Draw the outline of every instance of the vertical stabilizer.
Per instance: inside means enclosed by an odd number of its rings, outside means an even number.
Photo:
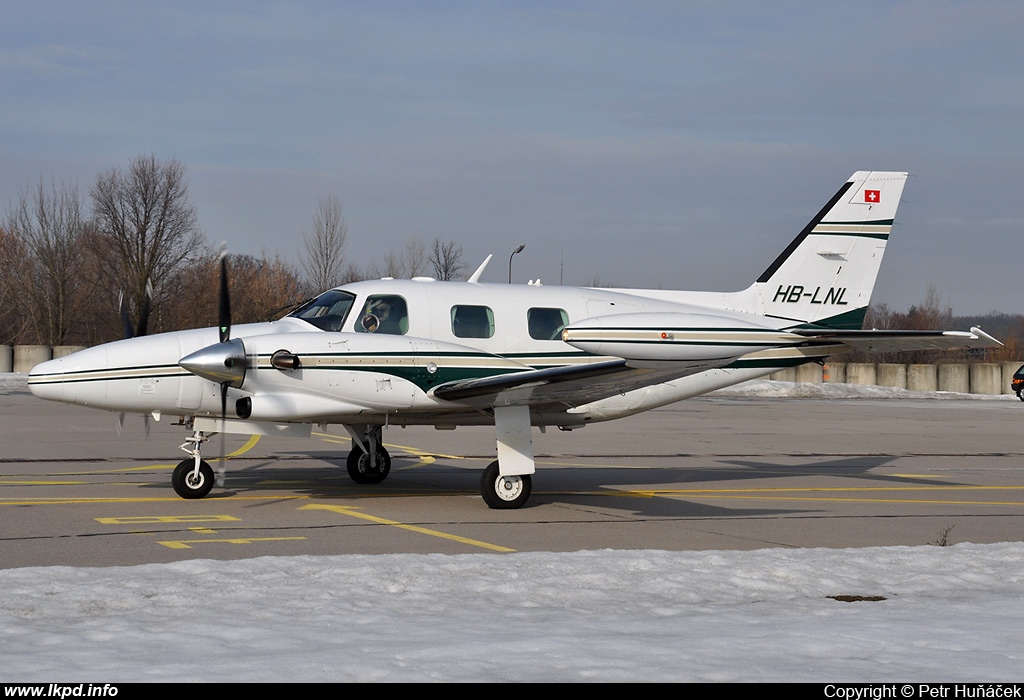
[[[773,317],[834,328],[852,329],[861,328],[907,177],[905,172],[860,172],[854,174],[759,278],[753,287],[761,312]]]

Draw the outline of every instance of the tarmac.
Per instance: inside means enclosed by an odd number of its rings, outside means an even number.
[[[170,472],[185,455],[177,449],[187,434],[183,427],[151,420],[148,436],[140,416],[128,416],[119,436],[115,414],[38,400],[19,388],[0,390],[0,568],[64,565],[86,567],[287,555],[565,551],[606,549],[715,550],[982,543],[1024,540],[1024,405],[1015,400],[830,399],[702,397],[634,417],[570,432],[534,431],[538,468],[527,507],[507,512],[488,509],[479,495],[480,472],[495,457],[494,429],[388,428],[383,439],[394,459],[390,477],[380,485],[356,485],[348,477],[343,463],[352,444],[341,427],[315,428],[311,439],[234,436],[213,437],[203,451],[216,470],[221,449],[226,455],[226,483],[201,500],[181,500],[170,487]]]

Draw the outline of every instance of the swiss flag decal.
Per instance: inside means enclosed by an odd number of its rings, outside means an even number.
[[[864,190],[864,201],[867,203],[878,203],[880,200],[880,190]]]

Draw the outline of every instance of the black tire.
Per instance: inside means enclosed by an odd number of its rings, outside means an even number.
[[[502,477],[499,472],[498,461],[493,461],[484,471],[481,478],[481,494],[486,504],[493,509],[517,509],[523,506],[529,498],[532,490],[532,475],[510,476]]]
[[[184,499],[200,499],[206,496],[214,486],[215,480],[214,472],[207,462],[201,460],[198,476],[194,478],[195,464],[194,459],[188,458],[179,463],[172,475],[172,485],[176,493]]]
[[[381,444],[376,447],[376,465],[370,465],[370,456],[358,447],[351,451],[347,459],[347,470],[351,479],[358,484],[373,484],[380,483],[386,479],[390,471],[391,465],[391,458],[388,452]]]

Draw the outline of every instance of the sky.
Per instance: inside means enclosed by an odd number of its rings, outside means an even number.
[[[326,682],[674,682],[1019,682],[1024,661],[1024,543],[977,545],[738,551],[605,550],[558,553],[297,556],[221,561],[198,559],[166,564],[100,568],[43,567],[0,570],[0,682]],[[839,601],[831,596],[880,597],[884,600]]]
[[[566,0],[561,2],[151,2],[14,0],[5,4],[0,35],[0,213],[41,178],[74,183],[86,194],[99,175],[147,154],[186,166],[191,196],[207,238],[237,253],[280,255],[296,264],[320,198],[339,197],[345,210],[350,260],[364,267],[415,240],[428,244],[438,237],[462,244],[469,272],[490,252],[496,256],[483,281],[504,281],[512,249],[527,244],[514,262],[515,281],[732,291],[750,284],[855,170],[906,170],[911,173],[873,300],[901,310],[924,300],[931,284],[954,313],[1024,312],[1024,276],[1017,273],[1024,204],[1014,184],[1024,151],[1024,47],[1019,40],[1024,4],[1014,1],[702,2]]]

